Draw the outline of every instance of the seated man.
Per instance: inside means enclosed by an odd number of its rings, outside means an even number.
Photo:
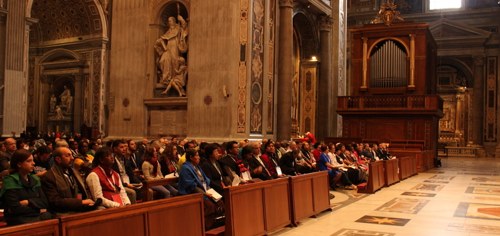
[[[58,147],[54,152],[54,164],[42,178],[42,188],[49,202],[49,209],[53,212],[77,212],[93,210],[99,205],[101,200],[97,200],[97,204],[91,199],[87,191],[86,185],[79,172],[72,168],[71,165],[74,159],[71,150],[65,147]]]

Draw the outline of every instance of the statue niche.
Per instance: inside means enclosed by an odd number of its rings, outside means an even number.
[[[187,57],[188,45],[187,41],[188,31],[188,25],[186,21],[180,13],[180,7],[177,3],[177,16],[175,17],[170,15],[167,19],[167,28],[164,34],[155,41],[154,48],[157,56],[156,65],[158,73],[159,83],[164,90],[160,93],[166,96],[173,87],[180,98],[187,95],[185,89],[187,77]]]
[[[73,96],[72,96],[70,88],[68,86],[64,85],[63,90],[59,95],[59,99],[57,99],[56,95],[53,93],[49,99],[49,120],[59,121],[61,120],[70,119],[72,115],[73,101]]]

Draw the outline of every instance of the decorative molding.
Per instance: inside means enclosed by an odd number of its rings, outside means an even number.
[[[279,6],[280,8],[285,7],[293,8],[294,2],[294,0],[279,0]]]
[[[383,23],[387,26],[391,26],[393,22],[404,21],[404,19],[400,16],[400,12],[396,10],[397,6],[394,2],[394,0],[387,0],[385,3],[381,4],[380,9],[375,19],[370,22],[373,24]]]
[[[319,27],[320,31],[330,31],[332,30],[333,22],[333,18],[329,16],[321,16],[319,19]]]
[[[252,32],[251,69],[251,81],[252,85],[251,90],[251,97],[252,103],[250,104],[251,108],[250,125],[250,132],[256,134],[262,134],[262,123],[263,105],[262,98],[263,94],[264,70],[264,32],[266,10],[265,8],[265,0],[253,0],[252,25]]]
[[[247,62],[247,55],[246,57],[248,38],[248,14],[249,0],[240,0],[240,34],[239,38],[240,50],[240,54],[238,74],[238,93],[237,118],[237,133],[245,133],[247,125]]]

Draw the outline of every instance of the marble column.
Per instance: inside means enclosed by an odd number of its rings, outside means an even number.
[[[320,18],[320,47],[319,52],[320,50],[319,60],[320,58],[319,71],[318,98],[317,102],[316,137],[320,140],[328,136],[332,128],[330,124],[333,117],[330,116],[330,109],[334,109],[331,104],[335,98],[331,96],[332,92],[330,88],[332,88],[331,57],[332,57],[331,42],[332,18],[328,16],[324,16]]]
[[[484,102],[484,58],[480,56],[474,58],[474,69],[473,100],[472,104],[473,104],[472,110],[473,116],[472,114],[473,121],[472,126],[473,124],[473,143],[477,145],[483,145],[483,136],[484,108],[483,110]]]
[[[279,57],[278,73],[277,116],[277,140],[287,140],[291,138],[291,127],[292,123],[291,114],[292,90],[293,64],[293,6],[294,0],[280,0],[279,3],[280,8],[279,31]]]
[[[4,89],[2,129],[1,131],[3,136],[10,136],[14,133],[17,136],[26,129],[27,107],[27,63],[28,41],[28,33],[31,22],[25,17],[26,1],[7,1],[6,6],[8,13],[6,18],[5,51],[5,60]]]

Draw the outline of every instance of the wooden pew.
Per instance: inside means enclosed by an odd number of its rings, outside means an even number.
[[[395,159],[386,160],[382,161],[384,162],[384,170],[385,168],[384,174],[385,182],[385,186],[389,186],[400,181],[399,172],[398,174],[399,170],[398,159],[394,158]]]
[[[136,236],[145,235],[151,236],[156,235],[204,235],[204,219],[203,194],[190,194],[192,195],[181,196],[116,208],[65,216],[60,217],[60,225],[61,235],[66,236],[91,236],[95,235],[116,236],[132,235]]]
[[[141,189],[143,198],[143,202],[149,201],[153,200],[153,192],[148,190],[153,186],[157,186],[160,185],[165,186],[163,185],[177,183],[178,181],[178,177],[174,177],[172,178],[166,178],[154,180],[142,181],[143,185]]]
[[[290,183],[292,206],[292,223],[296,226],[300,220],[317,214],[326,210],[331,210],[330,206],[329,193],[328,173],[324,171],[290,177]]]
[[[399,176],[401,180],[405,179],[417,174],[416,164],[416,160],[415,157],[409,156],[405,156],[403,157],[398,157],[399,163]]]
[[[384,167],[384,162],[382,161],[377,161],[369,163],[369,168],[368,181],[361,188],[360,186],[362,185],[358,185],[358,192],[363,193],[373,193],[385,186]]]
[[[288,177],[247,184],[224,189],[225,212],[226,216],[225,225],[225,235],[263,235],[283,227],[291,224],[290,190]]]
[[[27,235],[40,236],[60,236],[59,229],[59,219],[51,219],[53,220],[48,220],[30,223],[14,226],[8,226],[0,228],[0,235],[11,236],[23,236]]]

